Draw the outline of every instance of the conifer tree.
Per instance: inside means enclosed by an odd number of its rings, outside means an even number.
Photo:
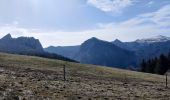
[[[141,64],[141,71],[144,72],[150,73],[161,74],[162,75],[166,73],[170,68],[170,54],[169,52],[168,56],[166,56],[162,54],[161,54],[159,58],[157,58],[157,57],[153,59],[149,59],[148,61],[143,60]]]

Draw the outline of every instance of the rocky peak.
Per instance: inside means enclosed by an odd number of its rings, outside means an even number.
[[[9,33],[6,35],[1,39],[6,40],[13,38],[12,37],[10,33]]]
[[[122,43],[119,39],[116,39],[112,42],[115,43]]]
[[[93,37],[87,40],[88,41],[98,41],[100,39],[95,38],[97,37]]]
[[[38,52],[43,52],[43,48],[41,44],[38,39],[36,39],[33,37],[24,37],[12,38],[10,34],[5,35],[1,40],[0,38],[0,50],[3,51],[13,52],[16,53],[16,52],[19,53],[23,52],[32,53],[36,52],[40,53]]]

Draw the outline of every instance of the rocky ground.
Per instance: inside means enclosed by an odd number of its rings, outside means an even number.
[[[99,100],[151,100],[149,99],[157,100],[155,99],[162,100],[170,100],[170,88],[165,88],[165,84],[163,80],[162,82],[158,81],[144,80],[136,78],[129,78],[125,76],[121,78],[115,77],[114,76],[110,77],[103,77],[91,74],[87,74],[83,72],[73,72],[67,68],[66,73],[66,81],[63,80],[63,73],[62,69],[54,70],[46,70],[22,67],[17,67],[0,65],[0,100],[75,100],[79,99],[88,100],[94,100],[92,99]],[[99,73],[102,74],[104,73]]]

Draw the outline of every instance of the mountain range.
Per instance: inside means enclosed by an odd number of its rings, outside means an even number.
[[[80,48],[78,52],[77,54],[76,52],[77,57],[76,55],[75,60],[80,61],[82,63],[92,64],[106,66],[124,68],[129,66],[127,65],[134,65],[136,64],[135,57],[136,59],[135,54],[134,52],[123,49],[109,42],[100,40],[96,38],[91,38],[83,43]]]
[[[138,39],[134,41],[130,42],[123,42],[117,39],[111,42],[101,40],[94,37],[87,40],[83,43],[81,45],[73,46],[59,46],[57,47],[51,46],[47,48],[43,48],[39,40],[34,38],[35,37],[22,37],[14,38],[9,34],[7,34],[7,35],[0,39],[0,52],[15,53],[17,54],[30,55],[43,57],[56,59],[76,62],[77,61],[81,63],[99,65],[113,67],[126,69],[130,67],[137,68],[139,68],[140,62],[144,59],[146,60],[152,58],[160,56],[162,54],[168,54],[170,51],[170,37],[162,36],[158,36],[150,38],[142,39]]]
[[[50,58],[62,60],[71,61],[75,62],[75,61],[70,59],[57,54],[51,53],[49,53],[45,51],[44,50],[41,44],[38,39],[36,39],[33,37],[25,37],[11,38],[13,37],[9,34],[7,34],[7,35],[0,39],[0,52],[12,53],[16,54],[29,55],[34,56],[38,56],[48,58]]]
[[[156,36],[151,38],[141,39],[137,39],[136,41],[130,42],[123,42],[119,41],[118,43],[118,40],[113,41],[112,43],[122,48],[127,50],[134,51],[136,54],[138,63],[139,61],[140,63],[142,59],[149,59],[151,58],[161,56],[159,55],[163,54],[167,55],[170,51],[170,37],[167,37],[159,35],[160,36]]]
[[[123,42],[117,39],[112,42],[109,42],[97,39],[98,38],[92,38],[87,40],[79,46],[73,46],[57,47],[51,46],[47,48],[44,49],[45,51],[62,55],[69,58],[76,60],[82,63],[93,64],[97,65],[101,65],[113,67],[122,68],[127,68],[130,66],[136,67],[139,68],[139,65],[143,59],[149,59],[151,58],[160,56],[160,54],[168,54],[170,51],[170,37],[163,36],[159,35],[154,37],[142,39],[138,39],[134,41],[130,42]]]

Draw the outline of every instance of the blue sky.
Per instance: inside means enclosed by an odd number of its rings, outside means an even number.
[[[143,38],[155,36],[160,35],[170,36],[170,0],[0,0],[0,37],[1,37],[8,33],[11,33],[13,37],[24,36],[32,36],[39,39],[44,47],[51,45],[58,46],[74,45],[78,45],[87,39],[92,37],[96,37],[103,40],[112,41],[117,38],[123,41],[132,41],[139,38]]]

